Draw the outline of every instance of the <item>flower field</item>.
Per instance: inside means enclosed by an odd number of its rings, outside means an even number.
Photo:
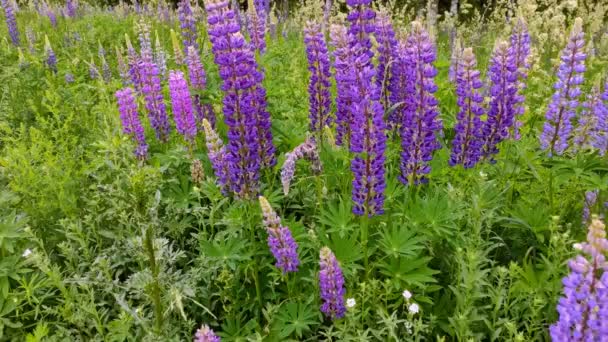
[[[608,341],[608,242],[603,221],[608,208],[608,4],[590,0],[501,0],[481,6],[455,0],[445,9],[435,0],[403,5],[401,1],[335,0],[270,1],[200,0],[125,2],[103,6],[94,1],[0,0],[0,219],[0,341]]]

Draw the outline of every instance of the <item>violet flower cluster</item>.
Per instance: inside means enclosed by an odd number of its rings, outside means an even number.
[[[590,221],[592,212],[593,210],[597,205],[598,196],[598,192],[599,191],[596,190],[592,191],[586,191],[585,194],[585,199],[583,207],[582,218],[582,222],[584,226],[586,226],[591,223]]]
[[[135,100],[135,94],[132,88],[125,88],[117,91],[115,94],[117,100],[124,134],[131,136],[135,143],[137,143],[137,147],[135,151],[135,154],[138,159],[143,159],[147,158],[148,146],[145,141],[144,129],[140,121]]]
[[[399,128],[403,122],[403,115],[406,108],[406,99],[415,91],[414,87],[413,70],[410,65],[410,57],[407,51],[406,42],[402,40],[398,42],[395,51],[395,57],[391,66],[391,73],[388,87],[389,95],[389,105],[392,110],[389,114],[387,120],[387,125],[390,130],[394,130]]]
[[[223,192],[228,186],[228,172],[226,158],[226,149],[222,141],[208,120],[204,119],[203,118],[202,123],[205,135],[208,157],[210,161],[219,186],[220,186]]]
[[[131,70],[132,81],[139,82],[141,88],[141,92],[144,96],[146,109],[151,126],[155,130],[156,138],[163,142],[167,142],[169,137],[170,129],[170,125],[162,92],[161,84],[157,65],[152,61],[142,61],[138,60],[136,65]]]
[[[213,126],[215,126],[215,116],[213,112],[208,112],[202,102],[202,92],[206,90],[207,84],[205,71],[200,59],[198,52],[194,47],[190,46],[187,51],[186,62],[188,69],[190,84],[194,92],[193,101],[196,116],[196,120],[199,125],[201,124],[203,119],[207,119],[211,124]]]
[[[434,94],[438,89],[434,81],[437,71],[433,64],[436,59],[435,47],[430,36],[421,23],[416,21],[412,23],[412,30],[401,51],[402,56],[396,63],[396,71],[404,73],[406,78],[404,87],[397,90],[402,92],[405,96],[400,126],[401,148],[402,146],[400,172],[399,180],[405,184],[415,185],[428,182],[426,176],[431,170],[429,163],[433,157],[433,152],[441,147],[437,137],[442,129],[442,123],[439,117],[438,102]]]
[[[515,66],[517,70],[518,87],[518,92],[517,93],[520,101],[515,105],[514,122],[512,126],[512,137],[517,140],[520,138],[519,128],[524,124],[518,117],[521,117],[524,113],[525,108],[523,103],[525,98],[522,93],[526,86],[525,80],[527,79],[530,66],[529,60],[530,50],[530,38],[526,23],[523,18],[519,17],[513,29],[510,40],[509,54],[514,60]]]
[[[266,50],[266,43],[265,39],[266,31],[266,18],[263,11],[260,12],[253,8],[249,10],[247,23],[251,46],[261,54],[264,54]]]
[[[76,14],[78,6],[77,0],[66,0],[65,8],[65,12],[66,16],[72,18],[76,16]]]
[[[490,82],[490,98],[489,107],[486,120],[483,124],[482,128],[485,141],[483,153],[485,158],[492,160],[493,156],[498,153],[498,144],[509,137],[511,128],[514,123],[516,111],[516,104],[523,102],[518,94],[517,75],[517,70],[515,60],[511,53],[507,42],[502,41],[497,44],[491,57],[488,75]]]
[[[596,148],[601,156],[605,156],[608,150],[608,83],[607,81],[604,88],[604,92],[602,96],[602,101],[597,103],[593,109],[595,114],[594,114],[597,121],[596,129],[592,133],[592,144],[594,148]]]
[[[178,9],[177,9],[183,41],[184,47],[184,52],[187,53],[188,46],[193,46],[197,51],[199,48],[197,41],[197,36],[196,19],[194,16],[190,0],[181,0],[178,5]]]
[[[57,59],[54,51],[47,36],[45,36],[45,47],[46,63],[50,70],[55,73],[57,72]]]
[[[322,172],[322,166],[315,140],[316,139],[308,137],[306,141],[296,147],[293,151],[286,153],[286,158],[281,170],[281,178],[284,194],[288,195],[291,182],[294,176],[296,164],[297,160],[304,158],[311,162],[312,166],[311,166],[313,173],[317,175]]]
[[[197,126],[193,111],[192,103],[187,83],[182,72],[180,71],[171,71],[169,75],[169,87],[174,118],[177,130],[189,144],[193,144],[197,131]]]
[[[275,266],[281,270],[285,274],[291,272],[296,272],[300,263],[297,252],[298,245],[293,238],[291,232],[288,227],[282,225],[281,220],[275,212],[265,197],[261,196],[260,195],[259,200],[263,216],[264,225],[268,234],[268,245],[276,260]]]
[[[576,114],[576,110],[578,106],[578,99],[581,93],[580,86],[583,81],[583,74],[585,70],[585,63],[586,55],[584,51],[585,46],[584,35],[582,28],[582,19],[576,18],[569,40],[560,57],[561,61],[557,74],[558,80],[555,85],[555,92],[549,105],[546,114],[546,119],[540,139],[541,148],[548,151],[549,156],[557,155],[561,155],[568,147],[570,136],[572,129],[572,121]]]
[[[129,74],[130,82],[134,87],[137,91],[141,93],[143,86],[142,68],[139,54],[137,52],[131,43],[128,35],[125,35],[126,42],[127,48],[127,55],[129,70]]]
[[[476,68],[477,62],[474,54],[472,48],[466,48],[459,63],[456,78],[456,85],[457,103],[460,108],[457,118],[458,121],[455,126],[455,136],[452,143],[452,152],[450,157],[449,164],[453,166],[460,164],[467,168],[473,167],[480,159],[484,142],[481,117],[484,113],[483,102],[483,96],[481,92],[483,84],[480,78],[480,73]]]
[[[18,28],[15,14],[13,6],[10,0],[0,0],[0,3],[3,8],[5,14],[5,18],[12,44],[15,46],[20,46],[20,40]]]
[[[330,80],[331,76],[328,51],[321,27],[318,23],[309,22],[304,29],[304,40],[306,47],[306,51],[308,62],[308,69],[310,73],[308,89],[309,93],[309,110],[310,130],[314,135],[320,136],[324,126],[331,124],[330,111],[331,113],[331,95],[330,90],[331,84]]]
[[[167,54],[163,48],[160,42],[158,35],[157,34],[155,42],[154,55],[153,60],[154,58],[154,63],[158,66],[159,74],[162,79],[165,79],[167,74]]]
[[[330,29],[331,44],[334,48],[333,54],[334,56],[334,66],[337,92],[336,103],[336,144],[340,146],[350,141],[352,116],[350,109],[352,102],[350,98],[350,86],[351,82],[350,61],[352,58],[352,51],[350,47],[348,34],[345,26],[341,25],[332,25]]]
[[[392,63],[396,57],[397,45],[397,41],[390,17],[388,13],[381,11],[376,15],[375,36],[378,46],[377,45],[378,59],[376,81],[377,86],[381,89],[381,93],[382,105],[387,109],[389,105],[389,91],[388,86],[391,74]]]
[[[594,341],[605,341],[608,334],[608,264],[605,258],[605,254],[608,249],[608,242],[606,238],[605,225],[596,217],[591,223],[587,236],[587,242],[574,245],[582,253],[567,262],[571,273],[563,279],[564,295],[558,302],[557,309],[559,316],[559,320],[551,326],[549,330],[553,342]]]
[[[372,62],[373,52],[369,35],[375,28],[373,21],[375,17],[375,13],[370,7],[371,0],[348,0],[346,4],[352,7],[347,19],[352,23],[349,29],[350,39],[350,46],[353,52],[349,62],[351,69],[348,76],[350,80],[348,91],[348,97],[352,102],[350,108],[352,115],[351,129],[352,133],[350,150],[356,155],[351,162],[351,168],[354,177],[353,181],[352,198],[354,203],[353,212],[357,215],[364,215],[373,216],[382,214],[384,210],[385,170],[385,158],[384,154],[386,147],[385,124],[383,118],[384,110],[380,101],[380,89],[374,81],[376,71]]]
[[[235,13],[229,9],[229,0],[207,0],[205,4],[208,15],[208,31],[216,64],[219,66],[219,73],[222,80],[222,89],[225,93],[223,103],[225,121],[228,127],[228,142],[226,160],[228,166],[229,182],[232,191],[242,198],[251,198],[257,195],[259,187],[259,177],[261,165],[271,165],[276,161],[270,128],[270,116],[266,109],[265,91],[261,84],[263,77],[257,68],[254,54],[242,35],[236,20]]]
[[[200,329],[197,330],[194,337],[194,342],[220,342],[221,340],[208,325],[204,324],[203,324]]]
[[[591,148],[593,140],[594,141],[597,135],[601,135],[604,131],[600,130],[600,125],[601,117],[605,109],[601,96],[599,87],[594,87],[587,96],[587,100],[582,105],[582,110],[579,116],[577,128],[574,129],[572,142],[574,151],[579,151]]]
[[[320,294],[322,302],[321,310],[329,319],[338,319],[343,317],[346,311],[345,304],[345,296],[346,292],[344,284],[344,277],[339,263],[332,251],[327,246],[320,249],[320,263],[319,280]]]

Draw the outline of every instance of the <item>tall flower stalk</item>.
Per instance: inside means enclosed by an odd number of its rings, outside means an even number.
[[[607,333],[605,323],[608,319],[608,265],[605,258],[605,254],[608,250],[608,242],[606,238],[605,225],[597,218],[592,221],[589,229],[586,242],[574,245],[581,253],[568,262],[571,273],[563,279],[564,296],[560,298],[557,308],[559,315],[559,320],[549,328],[552,340],[556,342],[587,341],[603,341]]]
[[[169,87],[171,98],[173,113],[177,131],[183,136],[191,147],[194,142],[197,131],[196,121],[194,116],[192,102],[187,82],[184,77],[183,73],[180,71],[171,71],[169,74]]]
[[[377,48],[378,56],[378,61],[376,79],[376,83],[381,91],[381,101],[384,108],[388,108],[389,104],[389,91],[388,87],[391,73],[392,64],[396,57],[397,46],[397,42],[389,14],[383,11],[381,11],[377,14],[375,26],[375,37],[378,44]]]
[[[337,92],[336,103],[336,145],[342,145],[350,142],[352,117],[350,108],[352,103],[350,96],[350,82],[351,84],[350,62],[352,58],[352,51],[350,47],[348,35],[346,27],[342,25],[332,25],[330,29],[331,44],[334,48],[333,57],[334,55],[334,66]]]
[[[194,47],[190,46],[186,57],[186,64],[187,64],[191,88],[194,92],[193,101],[197,123],[201,125],[203,119],[207,119],[211,124],[214,127],[216,119],[212,112],[207,111],[202,102],[202,92],[206,90],[207,84],[205,71],[200,59],[198,52]]]
[[[321,27],[318,23],[309,22],[304,29],[304,39],[308,61],[308,69],[310,73],[308,89],[309,93],[309,116],[310,130],[319,140],[324,126],[329,125],[331,121],[330,113],[331,109],[330,78],[331,77],[328,51]]]
[[[574,151],[579,151],[591,148],[594,140],[597,140],[597,137],[603,133],[600,127],[603,123],[601,121],[606,120],[601,117],[606,115],[606,109],[601,98],[601,95],[599,87],[594,87],[583,104],[583,108],[578,119],[578,125],[574,131],[572,143]]]
[[[572,131],[572,121],[575,116],[578,105],[578,100],[581,93],[580,86],[583,81],[583,74],[585,70],[585,63],[586,55],[584,51],[585,46],[584,35],[582,28],[582,19],[576,18],[569,40],[560,57],[561,61],[557,75],[558,79],[554,87],[555,91],[546,113],[546,119],[540,139],[541,149],[546,150],[550,156],[557,155],[561,155],[568,147],[570,135]]]
[[[45,51],[46,63],[49,68],[52,72],[57,73],[57,59],[54,51],[47,36],[45,34]]]
[[[140,121],[135,100],[135,94],[132,88],[124,88],[116,92],[115,95],[117,99],[119,109],[121,122],[123,127],[123,133],[132,137],[133,141],[138,145],[135,151],[136,158],[144,160],[147,156],[148,150],[148,146],[145,141],[144,129]]]
[[[452,166],[460,164],[467,168],[473,167],[480,159],[484,142],[481,117],[484,113],[483,105],[483,96],[480,90],[483,86],[479,71],[476,70],[477,62],[474,54],[472,48],[466,48],[463,52],[456,77],[456,93],[458,97],[457,103],[460,108],[457,118],[457,122],[454,128],[456,132],[452,145],[452,151],[449,163]]]
[[[413,22],[411,33],[407,39],[404,48],[401,52],[405,60],[404,71],[407,76],[407,86],[402,90],[406,95],[402,119],[400,123],[401,151],[401,173],[399,177],[400,181],[406,184],[414,185],[428,182],[427,175],[431,168],[429,164],[433,156],[433,152],[441,147],[437,137],[442,128],[442,123],[439,117],[438,102],[434,94],[437,90],[434,79],[438,72],[433,64],[436,59],[436,53],[434,43],[420,22]]]
[[[339,263],[332,251],[327,247],[323,247],[320,251],[320,263],[319,280],[320,294],[322,301],[321,311],[329,318],[333,320],[341,318],[345,315],[346,310],[345,305],[345,297],[346,291],[344,285],[344,277]]]
[[[156,134],[156,138],[163,142],[167,142],[169,137],[170,127],[160,81],[158,66],[152,61],[142,61],[137,61],[137,65],[131,65],[131,78],[141,84],[141,91],[144,96],[145,101],[145,105],[150,123]]]
[[[228,187],[228,168],[226,160],[227,155],[225,146],[224,146],[222,141],[207,119],[203,119],[202,123],[205,135],[208,156],[210,161],[219,186],[220,186],[223,191]]]
[[[142,69],[140,57],[139,55],[131,43],[128,35],[125,35],[126,42],[127,48],[127,57],[129,69],[129,76],[131,83],[138,92],[141,92],[143,87],[143,80],[145,75],[142,75]]]
[[[350,63],[351,69],[348,77],[351,81],[349,90],[352,103],[350,107],[352,114],[352,133],[350,149],[355,155],[351,162],[351,168],[354,177],[353,182],[352,198],[354,203],[353,214],[372,216],[383,214],[384,208],[385,172],[384,164],[385,160],[384,154],[386,146],[385,125],[383,118],[384,111],[380,99],[380,90],[374,81],[376,71],[371,60],[373,56],[369,35],[374,29],[373,21],[375,17],[375,13],[370,7],[371,0],[348,0],[347,3],[351,8],[348,18],[351,23],[349,30],[350,47],[353,52]]]
[[[193,46],[197,51],[199,48],[197,41],[198,36],[196,26],[196,20],[193,13],[192,6],[190,0],[180,0],[177,11],[183,40],[185,54],[189,46]]]
[[[18,28],[15,14],[12,2],[8,0],[0,0],[0,4],[2,5],[5,15],[5,18],[12,44],[15,46],[20,46],[20,41],[19,32]]]
[[[510,40],[509,55],[514,59],[515,67],[517,70],[517,93],[519,100],[515,105],[514,122],[512,126],[512,135],[514,139],[518,140],[520,137],[519,129],[523,124],[519,118],[524,114],[525,107],[524,106],[524,99],[523,91],[526,87],[526,81],[528,77],[528,71],[530,68],[529,58],[530,54],[530,37],[526,23],[523,18],[519,17],[517,20],[512,32]]]
[[[596,126],[592,133],[592,146],[598,150],[601,156],[605,156],[608,151],[608,82],[606,82],[602,96],[602,101],[597,102],[593,109],[595,118],[597,122]]]
[[[266,31],[266,20],[263,12],[258,12],[255,8],[251,8],[248,12],[248,19],[247,21],[250,40],[250,43],[254,49],[258,51],[260,54],[264,54],[266,50],[266,43],[265,39]]]
[[[297,272],[300,263],[297,252],[298,245],[293,238],[291,232],[288,227],[282,225],[281,220],[273,209],[268,201],[265,197],[261,196],[260,195],[259,200],[263,216],[264,225],[268,234],[268,245],[276,260],[275,266],[281,270],[285,274],[291,272]]]
[[[314,138],[307,138],[306,141],[296,147],[293,151],[286,153],[285,157],[285,161],[281,169],[281,182],[283,186],[284,194],[288,196],[291,181],[294,177],[296,164],[297,160],[304,158],[308,160],[312,163],[312,172],[317,175],[322,172],[322,166],[316,143]]]
[[[490,61],[488,76],[491,82],[490,89],[490,96],[489,109],[487,115],[487,119],[483,124],[483,134],[485,139],[484,150],[484,157],[492,160],[493,156],[498,153],[498,144],[509,137],[509,132],[513,125],[516,112],[516,105],[522,101],[518,95],[517,74],[516,61],[510,53],[508,42],[501,41],[496,46]]]

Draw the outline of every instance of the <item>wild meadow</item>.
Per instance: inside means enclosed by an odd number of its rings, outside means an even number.
[[[0,341],[608,341],[608,242],[603,221],[608,202],[608,4],[599,0],[502,0],[480,5],[456,0],[444,11],[437,1],[411,3],[371,0],[236,1],[224,0],[137,1],[103,5],[95,1],[1,0],[0,55]]]

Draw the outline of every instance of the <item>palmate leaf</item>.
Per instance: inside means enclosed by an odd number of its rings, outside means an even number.
[[[414,203],[410,204],[409,208],[405,211],[407,220],[416,226],[420,232],[431,233],[443,237],[452,236],[456,230],[456,226],[455,221],[460,217],[460,212],[456,206],[449,201],[448,197],[435,191],[430,195],[420,199]]]
[[[412,285],[422,287],[428,283],[435,283],[436,281],[433,275],[439,272],[426,266],[431,259],[430,257],[406,258],[402,257],[400,258],[390,258],[383,260],[380,264],[380,272],[384,275],[395,281],[397,286],[401,288],[405,288],[405,285],[412,286]]]
[[[380,246],[380,250],[389,256],[396,258],[401,256],[406,257],[411,257],[416,255],[425,247],[424,244],[426,238],[422,236],[417,236],[415,231],[403,228],[395,227],[391,228],[387,228],[380,233],[381,237],[379,242]]]
[[[341,236],[348,236],[355,229],[356,225],[351,221],[353,217],[352,210],[351,201],[345,201],[341,198],[338,202],[328,203],[322,209],[318,217],[318,222],[326,227],[328,233],[332,233],[336,232]]]
[[[228,238],[211,242],[205,241],[201,241],[201,246],[200,248],[201,252],[211,259],[218,261],[227,265],[232,269],[236,269],[240,261],[249,260],[251,256],[249,251],[245,249],[246,245],[244,242],[236,238]]]
[[[319,324],[318,317],[318,311],[307,304],[291,302],[289,302],[282,305],[276,317],[276,324],[275,326],[278,330],[279,337],[283,339],[288,337],[295,333],[296,337],[301,338],[304,333],[310,331],[312,326]]]

